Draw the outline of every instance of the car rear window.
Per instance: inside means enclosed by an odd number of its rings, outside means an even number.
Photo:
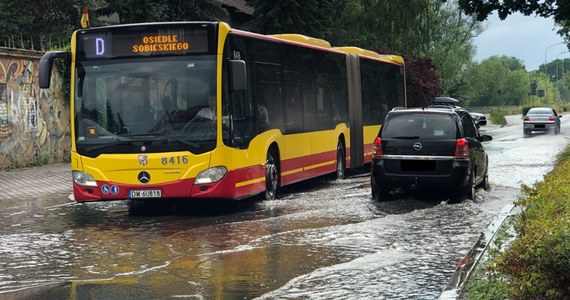
[[[528,111],[527,114],[552,114],[552,110],[547,108],[542,108],[538,109],[534,108]]]
[[[416,113],[394,114],[387,119],[382,128],[382,138],[393,138],[410,139],[414,138],[423,139],[454,139],[456,136],[456,126],[453,116],[448,114],[432,113],[421,113]]]

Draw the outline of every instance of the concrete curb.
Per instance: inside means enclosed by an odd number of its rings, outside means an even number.
[[[438,299],[443,300],[459,299],[464,285],[477,267],[489,245],[493,240],[499,229],[503,226],[506,219],[513,214],[514,204],[506,204],[495,218],[488,226],[486,230],[482,232],[478,241],[474,245],[463,259],[459,263],[446,286]]]

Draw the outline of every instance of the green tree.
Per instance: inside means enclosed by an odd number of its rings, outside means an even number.
[[[297,33],[319,38],[324,38],[333,21],[332,17],[330,14],[333,10],[333,5],[341,1],[327,0],[246,0],[247,4],[255,9],[252,21],[249,25],[251,30],[264,34],[289,33]]]
[[[385,1],[353,0],[345,2],[343,8],[346,12],[334,24],[333,37],[328,40],[335,44],[348,44],[370,49],[382,49],[386,52],[431,58],[446,94],[453,93],[461,88],[461,74],[472,59],[474,55],[473,37],[481,32],[480,22],[476,21],[473,17],[465,15],[458,7],[455,1],[447,3],[437,0]]]
[[[556,103],[560,98],[560,94],[557,89],[556,86],[547,75],[541,72],[531,72],[529,75],[531,81],[536,81],[538,86],[537,90],[545,90],[545,97],[534,97],[533,103],[536,104],[552,105]]]
[[[216,0],[194,0],[190,1],[172,0],[167,0],[168,7],[167,12],[169,22],[170,21],[187,21],[208,20],[212,21],[219,20],[226,20],[228,16],[228,12],[221,6],[221,2]]]
[[[19,0],[0,0],[0,40],[5,47],[15,47],[15,40],[19,38],[22,34],[22,30],[30,29],[33,18],[30,14],[26,14],[18,9]]]
[[[321,1],[311,0],[302,2],[297,0],[274,1],[258,0],[247,0],[248,4],[255,8],[255,12],[251,27],[253,31],[264,33],[275,33],[294,32],[324,39],[337,46],[348,45],[377,50],[381,52],[420,57],[431,57],[443,86],[445,92],[460,90],[461,74],[474,55],[472,40],[481,30],[480,23],[473,18],[462,13],[455,1],[445,3],[439,0],[421,0],[399,1],[377,0],[333,0]]]
[[[570,69],[565,69],[559,83],[560,84],[559,88],[561,96],[561,101],[565,103],[566,103],[570,102]]]
[[[167,10],[168,8],[165,0],[106,0],[106,3],[96,10],[96,15],[101,16],[109,16],[116,14],[119,18],[119,23],[131,23],[154,22],[163,21],[167,19]]]
[[[69,41],[71,32],[79,23],[78,2],[73,0],[47,0],[43,1],[25,0],[0,0],[0,40],[5,46],[36,50],[65,45]]]
[[[490,106],[513,105],[522,105],[527,99],[527,93],[529,89],[530,79],[521,61],[514,57],[500,56],[493,56],[479,63],[471,64],[464,74],[465,85],[461,95],[457,97],[462,100],[470,106]]]
[[[479,34],[482,30],[480,23],[473,18],[462,13],[459,9],[456,4],[451,2],[443,5],[441,1],[435,1],[433,13],[438,22],[432,28],[430,40],[433,41],[430,48],[426,49],[426,55],[432,58],[442,82],[445,94],[457,94],[461,90],[464,83],[462,74],[469,65],[474,57],[475,51],[473,43],[473,38]]]
[[[434,20],[429,12],[431,0],[392,1],[366,0],[353,0],[345,4],[346,13],[339,21],[333,24],[335,31],[340,33],[339,38],[343,44],[354,45],[364,48],[372,49],[379,48],[395,53],[418,55],[425,53],[430,35],[428,33]]]
[[[193,0],[189,1],[173,0],[106,0],[96,11],[96,15],[101,16],[109,16],[116,14],[119,18],[119,23],[123,24],[128,23],[158,22],[163,21],[221,20],[226,19],[228,15],[227,11],[223,9],[220,2],[216,0]]]

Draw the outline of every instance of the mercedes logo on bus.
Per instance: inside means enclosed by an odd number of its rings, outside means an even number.
[[[148,172],[144,171],[143,171],[138,174],[138,178],[139,182],[143,183],[144,184],[148,183],[150,180],[150,174]]]

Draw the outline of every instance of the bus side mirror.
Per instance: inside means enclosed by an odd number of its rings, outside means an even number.
[[[51,73],[53,65],[54,59],[59,58],[65,59],[69,59],[70,56],[68,52],[64,51],[51,51],[47,52],[41,57],[39,65],[39,88],[49,88],[51,79]]]
[[[239,91],[243,91],[247,89],[247,83],[246,66],[245,61],[241,60],[229,60],[229,64],[231,80],[231,90],[235,92]]]

